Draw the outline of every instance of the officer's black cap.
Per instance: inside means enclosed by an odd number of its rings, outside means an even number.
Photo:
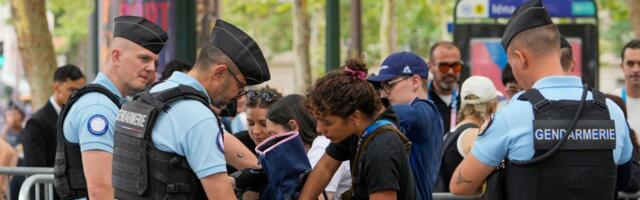
[[[244,76],[248,85],[256,85],[264,82],[270,80],[270,74],[267,63],[260,48],[254,40],[242,30],[231,24],[222,20],[218,19],[212,31],[210,40],[211,44],[220,49],[232,59]]]
[[[523,31],[539,27],[553,23],[550,17],[545,9],[542,4],[542,0],[529,0],[522,5],[514,11],[511,18],[507,24],[505,31],[502,38],[502,46],[504,47],[505,51],[513,38],[518,34]]]
[[[114,19],[114,37],[119,37],[124,38],[133,42],[154,53],[155,54],[159,54],[162,49],[165,45],[168,39],[167,33],[159,26],[143,17],[135,16],[119,16]]]
[[[560,40],[560,48],[571,48],[570,44],[566,39],[565,37],[561,37]]]

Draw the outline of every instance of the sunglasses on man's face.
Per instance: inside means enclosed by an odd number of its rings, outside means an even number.
[[[443,62],[435,63],[435,64],[438,68],[438,70],[442,73],[447,73],[451,70],[453,70],[454,73],[459,73],[462,71],[463,63],[462,61],[457,61],[455,62]]]
[[[628,60],[624,63],[626,67],[635,67],[633,66],[639,65],[640,67],[640,61]]]

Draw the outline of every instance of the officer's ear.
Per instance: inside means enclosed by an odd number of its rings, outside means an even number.
[[[507,58],[513,63],[512,67],[514,68],[518,67],[522,67],[526,66],[527,62],[527,58],[526,53],[520,50],[511,50],[511,57]]]
[[[227,66],[223,64],[216,64],[210,68],[212,74],[211,78],[214,80],[222,80],[224,77],[224,75],[227,70],[226,71]]]
[[[121,51],[119,48],[115,48],[111,50],[111,62],[115,65],[119,66],[120,65],[120,61]]]
[[[361,118],[362,120],[364,116],[362,112],[358,110],[355,111],[355,112],[348,116],[347,121],[353,125],[357,127],[359,127],[363,124],[360,124]]]

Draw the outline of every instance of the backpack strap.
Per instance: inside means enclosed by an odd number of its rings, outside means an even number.
[[[352,197],[357,180],[356,179],[360,172],[360,167],[362,154],[372,140],[376,137],[382,133],[389,132],[393,132],[403,143],[404,148],[406,153],[409,154],[410,150],[411,144],[410,140],[396,128],[392,125],[385,125],[379,127],[366,138],[359,146],[355,157],[352,163],[351,169],[352,181],[352,185],[350,190],[344,194],[348,194],[348,197]]]

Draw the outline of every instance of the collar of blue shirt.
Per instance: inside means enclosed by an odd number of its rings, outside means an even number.
[[[549,76],[541,79],[536,82],[533,86],[533,88],[542,89],[542,88],[563,87],[576,87],[581,88],[583,87],[582,82],[580,78],[576,76]]]
[[[102,85],[103,86],[116,95],[121,99],[123,99],[123,97],[120,92],[113,83],[106,75],[101,72],[97,74],[97,75],[93,82],[93,83]]]

